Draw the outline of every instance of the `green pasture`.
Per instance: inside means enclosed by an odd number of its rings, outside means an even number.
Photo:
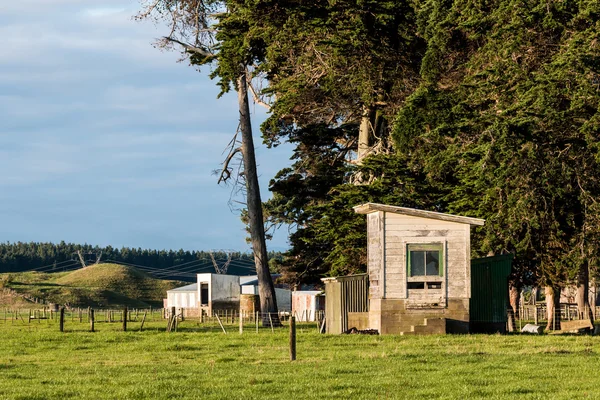
[[[372,399],[376,398],[423,399],[488,399],[495,398],[554,399],[600,398],[600,338],[591,336],[459,335],[435,336],[403,336],[319,335],[315,325],[298,325],[297,361],[289,362],[287,326],[274,331],[263,327],[257,334],[253,323],[247,323],[241,336],[236,323],[225,325],[229,334],[223,334],[219,326],[186,319],[180,324],[177,332],[165,333],[166,322],[155,315],[154,320],[146,321],[144,331],[139,331],[140,321],[129,323],[127,332],[121,332],[122,323],[97,322],[95,333],[88,333],[88,323],[66,318],[65,333],[59,333],[57,320],[0,320],[0,399],[290,399]]]

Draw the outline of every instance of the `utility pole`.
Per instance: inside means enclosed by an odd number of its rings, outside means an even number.
[[[226,262],[221,266],[219,266],[215,258],[212,249],[209,253],[210,256],[214,267],[217,274],[226,274],[228,269],[228,267],[232,260],[232,255],[233,251],[226,251],[228,258]]]
[[[80,250],[78,250],[77,253],[78,256],[81,264],[83,269],[84,268],[87,266]]]

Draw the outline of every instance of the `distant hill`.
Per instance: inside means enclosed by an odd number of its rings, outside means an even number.
[[[50,303],[66,304],[75,307],[117,307],[126,306],[138,308],[143,308],[151,306],[162,307],[162,300],[166,295],[166,291],[185,284],[179,281],[156,279],[134,267],[105,263],[90,266],[66,273],[45,273],[33,272],[0,274],[0,284],[26,299],[38,298]],[[0,307],[3,301],[0,297]]]
[[[213,257],[219,266],[223,266],[230,258],[228,273],[236,275],[254,275],[256,272],[253,254],[244,252],[209,251],[167,250],[132,248],[123,247],[119,249],[111,246],[101,247],[87,244],[34,242],[27,243],[19,242],[13,243],[0,243],[0,273],[33,271],[50,273],[70,271],[81,268],[79,252],[86,264],[94,264],[99,257],[102,261],[133,266],[162,279],[182,280],[191,282],[195,282],[197,273],[214,272]],[[269,259],[282,257],[281,253],[269,252]]]

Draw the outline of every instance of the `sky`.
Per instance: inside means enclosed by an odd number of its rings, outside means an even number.
[[[199,72],[185,62],[178,63],[180,53],[161,51],[151,46],[155,39],[166,33],[166,29],[149,22],[137,22],[132,19],[140,7],[137,0],[28,0],[0,1],[0,145],[0,242],[37,241],[86,243],[101,246],[199,250],[219,249],[250,250],[238,212],[230,208],[231,187],[219,185],[213,171],[218,169],[225,156],[224,151],[237,127],[237,102],[235,92],[217,100],[218,88],[208,77],[209,68]],[[263,200],[270,195],[266,185],[278,170],[290,164],[291,148],[288,144],[271,150],[263,146],[258,127],[267,111],[258,106],[252,106],[256,150]],[[287,230],[283,228],[267,246],[271,250],[287,249]]]

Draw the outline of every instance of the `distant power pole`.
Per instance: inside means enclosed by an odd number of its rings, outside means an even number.
[[[78,256],[81,264],[83,269],[84,268],[87,266],[80,250],[78,250],[77,253]]]
[[[97,253],[87,253],[83,254],[80,249],[76,253],[76,254],[80,263],[82,267],[83,268],[87,267],[87,263],[90,262],[90,264],[99,264],[101,260],[103,254],[102,250],[99,254]]]
[[[212,249],[209,253],[214,267],[217,274],[226,274],[228,269],[228,267],[232,260],[232,255],[233,251],[227,251],[228,258],[226,262],[221,266],[220,267],[215,258]]]

